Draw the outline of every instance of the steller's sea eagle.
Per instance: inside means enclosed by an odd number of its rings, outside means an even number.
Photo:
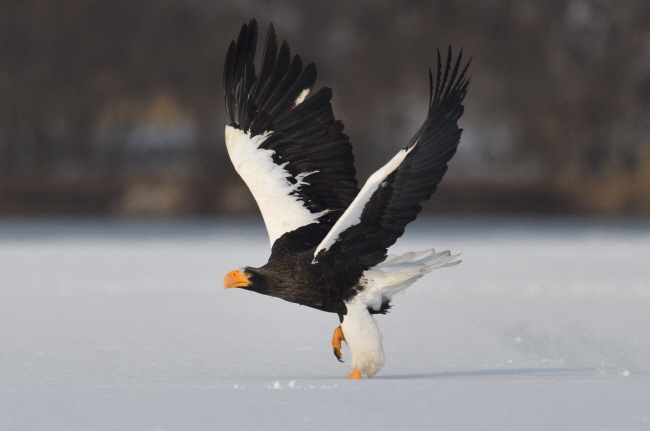
[[[332,346],[336,358],[341,360],[341,341],[347,342],[351,355],[351,379],[374,376],[384,363],[381,335],[372,314],[385,314],[390,307],[391,298],[431,270],[460,263],[449,251],[437,252],[432,249],[387,257],[387,252],[421,210],[420,202],[430,198],[441,181],[458,146],[462,130],[456,125],[464,110],[462,103],[468,87],[467,65],[462,66],[462,51],[454,61],[450,47],[443,67],[439,51],[436,78],[429,69],[430,99],[426,120],[409,143],[369,178],[363,188],[358,188],[352,148],[342,122],[334,117],[331,105],[332,89],[324,88],[312,93],[317,73],[313,63],[304,66],[300,56],[291,56],[287,41],[279,45],[274,25],[269,26],[259,71],[254,66],[258,33],[257,21],[253,19],[243,26],[236,42],[232,41],[227,53],[223,79],[227,120],[225,136],[228,153],[236,170],[248,186],[260,208],[270,238],[271,254],[267,263],[259,268],[246,266],[225,275],[224,288],[241,288],[338,315],[340,325],[333,331]]]

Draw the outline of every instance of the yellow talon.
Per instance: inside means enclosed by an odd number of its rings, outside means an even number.
[[[349,379],[361,379],[362,377],[361,371],[355,370],[346,378]]]
[[[345,341],[341,326],[338,326],[334,331],[333,336],[331,341],[335,357],[341,362],[345,362],[341,359],[342,355],[340,350],[342,346],[341,345],[341,341]]]

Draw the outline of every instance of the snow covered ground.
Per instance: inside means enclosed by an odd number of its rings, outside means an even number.
[[[244,265],[263,265],[268,253],[268,240],[260,222],[154,222],[0,221],[0,430],[9,430],[421,430],[650,430],[650,223],[639,221],[544,221],[505,219],[428,219],[418,220],[396,247],[396,252],[434,247],[463,253],[461,265],[432,272],[395,300],[391,314],[377,317],[384,336],[387,364],[374,380],[346,381],[347,365],[335,361],[329,342],[337,317],[245,291],[224,291],[221,281],[226,272]]]

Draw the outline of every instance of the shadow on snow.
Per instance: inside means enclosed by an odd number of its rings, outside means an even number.
[[[598,369],[592,368],[523,368],[521,369],[499,369],[479,370],[457,371],[452,371],[432,373],[412,374],[399,375],[377,376],[376,379],[423,379],[434,378],[457,377],[473,377],[480,376],[484,377],[497,376],[518,376],[541,375],[587,375],[598,372]]]

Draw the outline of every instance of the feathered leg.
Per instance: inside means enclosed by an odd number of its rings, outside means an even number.
[[[345,339],[350,349],[351,357],[351,375],[347,378],[354,379],[360,379],[362,374],[366,374],[370,379],[380,370],[384,363],[384,355],[381,340],[382,338],[375,320],[368,311],[364,296],[364,294],[355,296],[351,301],[346,303],[347,312],[340,327],[345,335]]]

